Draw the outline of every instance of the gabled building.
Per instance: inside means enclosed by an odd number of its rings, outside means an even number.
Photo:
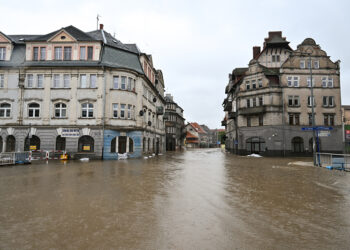
[[[226,149],[239,154],[256,153],[268,155],[304,155],[311,154],[314,148],[312,130],[302,129],[312,127],[312,105],[314,105],[315,117],[315,126],[331,127],[330,136],[320,138],[321,151],[338,152],[342,151],[340,96],[339,61],[333,62],[313,39],[307,38],[293,51],[289,46],[289,42],[282,36],[282,32],[269,32],[269,37],[265,39],[262,51],[259,47],[253,47],[253,57],[249,64],[248,68],[236,68],[229,76],[229,82],[225,90],[227,96],[223,103],[225,117],[223,121],[226,131]],[[311,81],[313,88],[314,100],[311,100]]]
[[[190,134],[187,133],[186,138],[186,146],[189,147],[208,147],[209,141],[209,137],[207,133],[205,131],[198,123],[194,122],[192,123],[188,123],[185,128],[186,132],[189,132]],[[190,141],[196,141],[196,143],[191,143],[189,144],[187,139],[190,139]],[[192,137],[193,134],[196,137]],[[195,140],[192,138],[196,138]],[[189,138],[188,136],[189,134]]]
[[[98,31],[84,32],[73,26],[65,27],[44,35],[8,35],[0,32],[0,151],[24,151],[31,150],[66,151],[75,158],[84,157],[110,159],[118,159],[118,154],[126,153],[131,157],[139,157],[143,154],[161,152],[165,150],[165,128],[163,120],[164,106],[164,84],[161,71],[155,69],[151,56],[141,53],[135,44],[124,44],[103,29],[103,24]]]

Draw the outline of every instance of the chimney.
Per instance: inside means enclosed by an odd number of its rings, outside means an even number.
[[[260,48],[261,50],[260,46],[254,46],[253,49],[253,59],[256,59],[260,53]]]
[[[282,37],[282,32],[280,31],[270,31],[269,34],[269,39],[270,39],[276,36],[278,37]]]
[[[100,30],[103,30],[104,26],[103,24],[100,24]]]

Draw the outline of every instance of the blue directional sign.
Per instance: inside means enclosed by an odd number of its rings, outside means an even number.
[[[317,130],[333,130],[333,127],[318,126],[316,127],[304,127],[300,128],[304,131]]]

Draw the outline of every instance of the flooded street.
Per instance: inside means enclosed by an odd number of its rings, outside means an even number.
[[[227,154],[218,149],[201,149],[169,154],[149,159],[117,161],[66,162],[52,161],[48,164],[36,162],[30,165],[0,168],[0,249],[350,249],[350,173],[331,171],[322,168],[292,165],[287,163],[298,160],[311,161],[311,159],[249,158]]]

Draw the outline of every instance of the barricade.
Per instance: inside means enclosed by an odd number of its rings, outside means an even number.
[[[341,154],[323,153],[317,153],[317,165],[331,169],[346,170],[350,170],[350,155],[348,154]]]

